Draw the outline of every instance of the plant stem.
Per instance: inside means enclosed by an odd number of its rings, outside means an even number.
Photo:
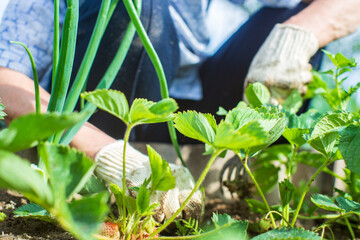
[[[202,173],[196,183],[193,189],[189,195],[186,199],[182,204],[178,210],[161,226],[154,232],[152,234],[151,233],[149,237],[152,237],[159,233],[164,229],[171,223],[175,220],[175,218],[179,215],[186,205],[190,200],[194,194],[199,188],[204,180],[214,161],[219,154],[224,150],[221,149],[217,149],[213,154],[210,159]]]
[[[337,214],[329,214],[325,215],[313,216],[308,216],[298,215],[298,218],[303,219],[311,220],[320,219],[332,219],[337,218],[341,215]]]
[[[190,239],[203,238],[209,235],[213,234],[226,228],[230,226],[231,224],[232,223],[227,223],[222,226],[218,228],[208,232],[197,235],[185,236],[180,236],[174,237],[168,236],[160,237],[156,237],[156,239],[169,240],[177,240],[175,239],[181,240]],[[155,239],[155,237],[148,237],[151,239]]]
[[[244,160],[242,160],[243,165],[245,170],[248,174],[252,180],[256,187],[266,207],[268,212],[272,212],[271,211],[270,207],[267,201],[263,192],[254,176],[251,171],[249,167],[248,166],[247,161],[248,157],[246,153],[246,156]],[[276,223],[272,213],[270,213],[270,217],[274,230],[276,227]],[[239,153],[236,153],[236,154],[241,160],[241,157]]]
[[[339,101],[340,101],[339,104],[340,104],[339,109],[343,110],[344,108],[341,96],[340,88],[340,84],[338,80],[338,70],[340,69],[336,69],[335,77],[334,77],[336,89]]]
[[[59,23],[59,0],[54,0],[54,26],[53,45],[53,60],[52,79],[52,87],[54,86],[54,82],[56,74],[57,67],[59,58],[60,38]]]
[[[69,85],[73,64],[75,53],[77,34],[79,14],[79,0],[67,0],[67,9],[64,24],[62,38],[59,63],[56,70],[56,74],[52,90],[48,107],[48,111],[54,111],[61,112],[63,108],[67,92]]]
[[[347,226],[352,239],[355,240],[356,238],[354,232],[350,223],[347,216],[346,218],[345,216],[344,220]]]
[[[140,215],[139,215],[132,224],[131,228],[129,232],[130,233],[124,233],[129,235],[126,236],[126,240],[130,240],[131,238],[132,233],[134,230],[136,226],[138,226],[139,221],[140,221],[142,216]],[[124,237],[125,239],[125,234]]]
[[[142,24],[138,13],[137,15],[136,9],[134,5],[131,0],[122,0],[125,6],[131,20],[135,26],[136,30],[143,45],[156,71],[159,81],[160,87],[160,91],[162,98],[168,98],[169,94],[168,89],[166,77],[160,60]],[[181,155],[175,129],[171,120],[168,123],[169,132],[171,140],[176,152],[182,163],[182,165],[186,167],[186,165]]]
[[[288,170],[287,175],[289,179],[290,179],[290,178],[292,174],[292,169],[293,161],[295,157],[298,150],[298,147],[293,147],[292,145],[292,151],[288,167]]]
[[[25,49],[29,56],[32,68],[33,75],[34,81],[35,101],[36,113],[39,114],[41,113],[40,92],[39,94],[39,82],[36,67],[33,57],[30,51],[26,45],[20,42],[14,41],[9,41],[12,43],[20,45]]]
[[[113,82],[118,72],[121,67],[128,52],[136,31],[133,23],[130,21],[123,38],[121,43],[114,58],[96,88],[97,89],[109,89]],[[96,106],[87,102],[83,110],[87,111],[89,112],[88,116],[84,121],[79,123],[65,132],[60,141],[60,143],[65,144],[69,144],[81,127],[90,117],[96,110]],[[139,12],[141,11],[141,0],[136,0],[135,3]],[[110,6],[109,12],[113,11]]]
[[[329,170],[328,168],[324,168],[323,171],[323,172],[328,174],[335,178],[337,178],[345,182],[347,180],[346,178],[341,176],[337,174],[333,171]]]
[[[123,214],[122,219],[123,217],[123,224],[125,230],[126,228],[126,216],[127,218],[126,209],[126,195],[125,197],[126,191],[126,170],[125,172],[126,166],[126,146],[128,142],[130,134],[132,128],[131,126],[127,126],[124,137],[123,156],[123,167],[122,165],[123,170],[122,175],[123,173],[122,180],[122,185],[123,191],[122,198]]]
[[[288,226],[289,220],[289,204],[288,204],[284,207],[283,212],[283,217],[285,221],[283,221],[282,226]]]
[[[307,192],[311,184],[317,176],[317,175],[321,173],[323,169],[324,168],[328,165],[329,161],[330,160],[327,160],[320,166],[307,183],[303,191],[301,196],[297,207],[293,218],[291,223],[291,227],[294,227],[295,223],[297,219],[297,217],[299,213],[303,202]]]
[[[339,214],[335,217],[330,219],[330,220],[322,224],[322,226],[325,225],[329,225],[334,222],[335,222],[340,219],[348,216],[354,213],[348,212],[348,213],[342,214],[339,215]],[[320,225],[319,228],[318,226],[315,230],[314,228],[314,232],[322,228],[321,227]]]

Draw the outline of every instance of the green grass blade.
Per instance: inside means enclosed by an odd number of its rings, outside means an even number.
[[[70,90],[64,106],[64,111],[73,111],[75,107],[87,78],[94,60],[106,27],[106,22],[110,5],[111,0],[103,0],[101,6],[95,26],[88,46],[75,79],[73,84]]]
[[[62,40],[60,53],[60,57],[56,72],[56,75],[52,89],[50,100],[48,108],[49,111],[62,111],[64,104],[69,85],[71,75],[72,71],[75,52],[77,34],[79,13],[79,0],[68,0],[67,3],[68,8],[67,9],[64,22]]]
[[[95,89],[109,89],[113,82],[118,72],[121,67],[128,52],[136,32],[134,24],[130,22],[125,33],[122,41],[112,62],[99,83]],[[60,142],[64,144],[70,143],[73,138],[82,126],[90,117],[96,110],[96,106],[92,104],[87,103],[83,110],[90,112],[90,113],[86,120],[76,125],[70,129],[66,132],[64,134]],[[135,3],[137,7],[139,14],[141,11],[140,0],[136,0]],[[110,6],[109,12],[112,11]]]
[[[56,76],[56,72],[59,59],[60,38],[60,34],[59,25],[60,25],[59,20],[59,0],[54,0],[54,22],[53,49],[53,61],[52,80],[52,86],[54,86],[54,81]]]
[[[135,6],[131,0],[123,0],[125,6],[132,22],[135,26],[136,30],[147,53],[150,59],[153,64],[159,79],[160,86],[160,90],[162,98],[168,98],[169,96],[168,88],[165,74],[162,65],[158,56],[142,24],[139,17],[139,14],[137,14]],[[172,121],[168,121],[168,126],[170,137],[176,152],[181,161],[183,166],[187,166],[186,165],[181,155],[175,129],[173,125]]]
[[[30,51],[26,45],[20,42],[12,41],[10,42],[16,44],[23,46],[26,51],[27,52],[30,59],[31,64],[32,68],[34,81],[35,93],[36,111],[37,114],[40,114],[41,112],[40,96],[39,91],[39,82],[36,67],[33,57]]]

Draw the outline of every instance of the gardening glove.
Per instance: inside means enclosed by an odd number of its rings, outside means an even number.
[[[311,56],[315,54],[319,47],[318,39],[313,33],[299,27],[293,25],[281,24],[276,24],[272,31],[256,54],[251,64],[245,80],[245,90],[249,83],[260,82],[269,88],[272,97],[271,104],[282,104],[295,88],[301,94],[305,94],[307,89],[305,85],[312,80],[311,67],[309,63]]]
[[[172,170],[172,173],[176,180],[176,184],[175,188],[165,192],[161,191],[156,191],[151,197],[151,203],[160,203],[160,204],[155,211],[154,219],[159,222],[163,222],[164,220],[168,219],[174,214],[189,195],[195,184],[192,176],[187,168],[173,164],[168,164]],[[121,187],[122,185],[123,167],[123,140],[119,140],[102,148],[96,155],[95,160],[97,162],[97,166],[95,170],[96,174],[107,183],[114,183]],[[145,179],[149,177],[151,173],[151,169],[148,157],[135,149],[128,144],[126,152],[126,180],[127,188],[141,186]],[[192,197],[182,212],[176,218],[190,219],[200,219],[203,209],[202,193],[198,190]],[[137,191],[129,190],[130,196],[136,197]]]

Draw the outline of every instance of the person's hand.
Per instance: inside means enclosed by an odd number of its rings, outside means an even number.
[[[256,54],[251,64],[245,80],[245,89],[249,83],[260,82],[269,88],[272,98],[272,104],[281,104],[294,89],[298,90],[300,94],[305,94],[307,89],[305,85],[312,80],[311,67],[309,63],[311,56],[315,54],[319,47],[318,39],[313,33],[299,27],[293,25],[281,24],[277,24],[273,29],[261,47]]]
[[[155,210],[156,214],[154,215],[155,221],[162,222],[169,218],[174,214],[189,195],[195,184],[192,176],[187,168],[173,164],[169,164],[172,170],[173,175],[176,180],[176,184],[175,188],[165,192],[157,191],[151,197],[151,203],[160,203],[160,206]],[[102,148],[95,157],[97,164],[95,171],[97,175],[107,183],[114,183],[121,187],[122,186],[123,164],[123,147],[124,141],[119,140]],[[145,179],[149,177],[151,173],[151,168],[149,162],[148,157],[130,146],[131,145],[127,145],[126,154],[126,180],[127,188],[136,186],[139,187]],[[189,219],[190,217],[193,219],[200,219],[203,208],[202,194],[198,190],[192,197],[184,209],[176,218]],[[130,190],[129,194],[134,197],[136,196],[136,192]]]

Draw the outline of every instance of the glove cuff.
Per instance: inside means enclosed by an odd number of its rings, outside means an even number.
[[[319,43],[317,37],[311,32],[299,27],[294,25],[284,24],[276,24],[261,48],[267,49],[266,51],[272,58],[281,59],[286,59],[287,61],[291,61],[297,59],[301,61],[308,62],[311,56],[315,54],[319,47]]]
[[[123,169],[123,156],[124,140],[119,140],[115,142],[105,146],[96,154],[95,159],[97,166],[95,170],[96,174],[107,183],[114,183],[118,185],[122,183]],[[126,163],[125,170],[126,174],[128,174],[135,169],[140,168],[148,161],[148,157],[140,152],[129,145],[126,145]]]

